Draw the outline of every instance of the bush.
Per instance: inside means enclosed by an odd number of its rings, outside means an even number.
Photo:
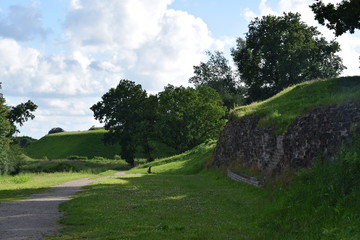
[[[56,133],[65,132],[62,128],[58,127],[54,127],[56,128],[52,128],[48,133],[48,134],[52,134]]]

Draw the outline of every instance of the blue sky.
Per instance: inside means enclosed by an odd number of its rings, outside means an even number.
[[[187,86],[194,66],[205,60],[205,51],[223,50],[231,61],[229,51],[238,37],[244,37],[249,23],[254,17],[271,14],[280,15],[285,11],[301,12],[303,21],[317,27],[328,40],[334,39],[333,33],[324,27],[317,25],[309,6],[314,0],[257,0],[251,1],[233,0],[13,0],[0,0],[0,79],[3,87],[2,92],[11,106],[30,99],[39,105],[35,120],[26,123],[21,129],[20,135],[27,135],[38,138],[43,137],[52,127],[61,127],[68,131],[85,130],[100,123],[95,121],[89,108],[98,101],[109,88],[116,86],[119,80],[125,78],[141,84],[148,92],[155,93],[162,90],[165,85],[170,84]],[[340,54],[348,68],[342,75],[359,75],[360,35],[357,33],[353,35],[346,34],[336,39],[342,46]],[[339,2],[336,0],[324,0],[328,2]]]

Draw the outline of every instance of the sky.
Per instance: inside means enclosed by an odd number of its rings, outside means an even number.
[[[51,128],[60,127],[67,131],[87,130],[92,126],[102,126],[93,117],[90,107],[101,100],[101,96],[111,88],[116,86],[121,79],[128,79],[140,84],[148,92],[154,94],[163,90],[167,84],[189,86],[188,80],[193,74],[193,66],[207,60],[205,51],[223,51],[231,62],[230,51],[238,37],[244,38],[251,20],[264,15],[281,15],[285,12],[299,12],[306,24],[316,26],[328,41],[335,38],[333,32],[317,24],[309,6],[315,0],[254,0],[250,1],[240,0],[0,0],[0,82],[2,82],[2,91],[8,105],[16,105],[29,99],[38,105],[34,119],[25,123],[18,135],[39,138],[47,134]],[[360,36],[359,31],[354,34],[345,34],[335,39],[340,43],[342,50],[339,54],[347,68],[342,76],[359,75]],[[341,0],[327,0],[323,2],[337,3]]]

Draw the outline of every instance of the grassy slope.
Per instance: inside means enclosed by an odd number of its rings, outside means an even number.
[[[259,123],[265,125],[277,125],[279,133],[283,133],[296,117],[303,112],[317,106],[327,106],[333,104],[338,104],[350,100],[360,101],[360,77],[356,77],[347,77],[316,81],[305,82],[286,89],[278,94],[262,102],[253,103],[253,104],[236,108],[232,112],[233,117],[237,118],[251,114],[261,114],[265,116]]]
[[[105,145],[102,140],[106,130],[93,130],[91,131],[67,132],[47,135],[29,146],[25,149],[25,153],[32,158],[38,159],[46,157],[50,159],[58,159],[65,158],[72,155],[83,156],[90,158],[97,156],[108,158],[114,158],[114,155],[120,155],[120,149],[119,145]],[[158,157],[169,156],[175,151],[165,145],[160,143],[156,143],[156,148],[158,151]],[[137,157],[141,157],[140,153]]]
[[[204,167],[204,161],[208,160],[211,156],[216,143],[217,142],[212,141],[200,145],[191,150],[185,152],[181,154],[170,157],[164,158],[150,163],[144,164],[130,170],[129,173],[140,173],[145,174],[151,165],[151,171],[157,174],[195,174],[200,172]]]

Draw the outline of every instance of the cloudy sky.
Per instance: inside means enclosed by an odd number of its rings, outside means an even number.
[[[177,86],[186,85],[193,72],[193,66],[206,59],[204,53],[208,50],[217,50],[224,51],[230,60],[229,49],[235,45],[236,38],[245,36],[249,22],[255,17],[269,14],[280,15],[285,11],[301,12],[304,22],[310,25],[318,26],[309,7],[313,0],[254,0],[250,1],[240,0],[0,0],[0,79],[3,87],[2,91],[9,105],[14,105],[30,99],[39,106],[34,120],[24,124],[19,135],[26,135],[38,138],[43,137],[52,127],[61,127],[67,131],[86,130],[93,125],[100,126],[93,118],[89,107],[98,102],[103,94],[116,85],[120,79],[129,79],[141,84],[148,92],[155,93],[162,90],[169,83]],[[360,75],[358,56],[360,55],[360,36],[359,32],[353,35],[347,34],[337,38],[342,48],[341,56],[347,68],[342,75]],[[318,28],[329,41],[335,36],[324,27]],[[328,0],[324,2],[340,2],[336,0]]]

